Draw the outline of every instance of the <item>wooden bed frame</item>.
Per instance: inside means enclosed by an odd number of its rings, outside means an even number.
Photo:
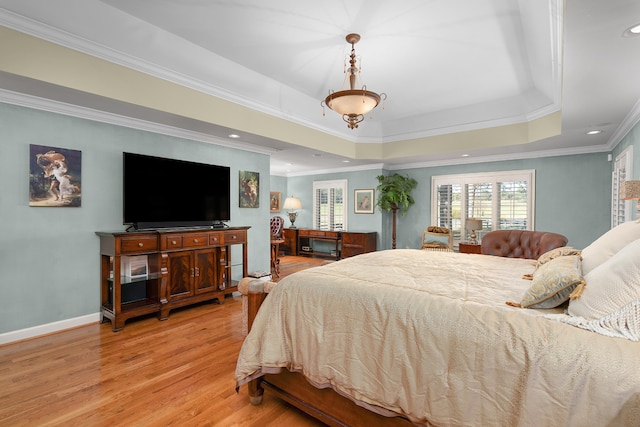
[[[353,427],[390,426],[414,426],[411,422],[401,416],[393,417],[387,417],[368,410],[363,407],[357,405],[351,400],[339,394],[330,388],[320,389],[314,387],[300,374],[284,370],[276,375],[265,375],[248,383],[250,402],[254,405],[261,405],[263,394],[265,389],[308,414],[330,426]],[[248,326],[250,330],[259,308],[267,294],[250,289],[248,293]]]

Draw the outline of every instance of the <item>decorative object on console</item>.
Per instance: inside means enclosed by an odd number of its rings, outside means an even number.
[[[354,45],[361,39],[360,35],[352,33],[346,36],[346,41],[351,44],[350,62],[350,67],[345,67],[345,80],[343,85],[343,89],[337,92],[330,91],[329,95],[321,102],[324,117],[324,105],[342,115],[343,120],[347,123],[348,128],[353,129],[358,128],[358,124],[364,120],[364,115],[371,111],[379,104],[381,99],[384,101],[387,97],[385,93],[378,94],[366,89],[366,85],[362,85],[360,79],[360,66],[357,62]]]
[[[476,231],[481,230],[483,226],[481,219],[471,218],[467,218],[465,225],[466,230],[470,230],[469,243],[474,244],[478,244],[477,238]]]
[[[29,197],[29,206],[66,207],[81,207],[81,152],[82,151],[30,144],[30,174]]]
[[[259,172],[240,171],[239,174],[239,207],[244,208],[259,208]]]
[[[366,190],[355,190],[354,195],[354,213],[359,214],[374,214],[374,189],[368,189]]]
[[[284,210],[289,210],[288,215],[291,222],[290,228],[296,228],[294,224],[297,217],[296,209],[302,209],[302,205],[300,199],[296,197],[292,196],[286,198],[283,207]]]
[[[640,215],[640,180],[631,180],[629,181],[623,181],[621,187],[621,199],[626,200],[636,200],[637,202],[636,209],[639,217]]]

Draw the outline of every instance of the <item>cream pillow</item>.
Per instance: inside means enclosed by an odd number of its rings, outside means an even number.
[[[586,285],[581,296],[570,301],[568,312],[571,316],[578,316],[590,320],[599,319],[617,311],[636,300],[640,300],[640,238],[626,246],[607,261],[584,276]]]
[[[586,275],[600,265],[606,261],[628,244],[640,238],[640,222],[630,221],[619,225],[610,230],[601,236],[588,246],[582,250],[582,270],[584,275]]]
[[[581,295],[571,300],[567,311],[569,315],[554,317],[558,320],[588,330],[608,336],[623,338],[635,341],[640,341],[640,258],[638,254],[640,250],[640,240],[636,240],[628,245],[606,262],[596,268],[585,277],[586,284]]]

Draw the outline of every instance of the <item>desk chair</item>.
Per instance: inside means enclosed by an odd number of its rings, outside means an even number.
[[[283,232],[284,234],[284,219],[279,216],[274,216],[270,218],[271,246],[271,269],[275,276],[279,278],[279,244],[284,243]]]

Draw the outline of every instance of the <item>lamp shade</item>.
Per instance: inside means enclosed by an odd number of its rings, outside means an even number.
[[[623,181],[621,187],[620,197],[624,200],[640,200],[640,180],[632,180],[630,181]]]
[[[329,108],[343,115],[363,115],[374,109],[378,104],[380,100],[380,96],[373,92],[365,90],[345,90],[328,95],[325,101]]]
[[[283,205],[283,209],[288,210],[302,209],[302,205],[300,199],[292,196],[293,197],[287,197]]]
[[[474,218],[469,218],[466,220],[465,227],[466,229],[475,231],[480,230],[483,228],[482,221],[483,220]]]

